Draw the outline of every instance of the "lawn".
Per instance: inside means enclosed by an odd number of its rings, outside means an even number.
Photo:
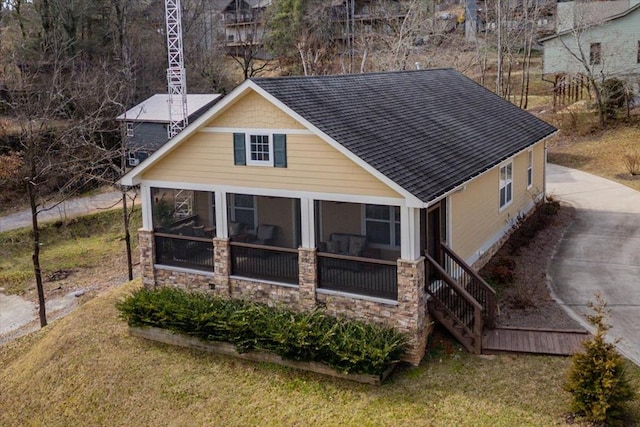
[[[115,302],[138,286],[137,281],[113,289],[87,302],[71,314],[43,330],[0,347],[0,426],[40,425],[57,426],[80,425],[306,425],[354,425],[512,426],[563,425],[568,396],[561,388],[570,360],[565,358],[537,356],[506,356],[476,357],[468,354],[449,341],[441,341],[418,368],[400,367],[382,387],[368,386],[267,364],[245,362],[228,357],[168,346],[129,336],[124,322],[117,319]],[[632,367],[635,384],[640,385],[640,370]],[[633,404],[633,414],[640,417],[640,403]]]
[[[566,133],[555,138],[548,143],[548,161],[587,172],[613,180],[632,188],[640,191],[640,175],[632,176],[625,166],[624,159],[627,154],[636,154],[640,157],[640,123],[636,122],[606,129],[585,135],[566,136]]]
[[[124,251],[124,232],[122,224],[122,210],[117,209],[72,219],[43,224],[41,228],[41,265],[47,288],[57,287],[56,280],[47,280],[58,274],[85,270],[111,263],[115,255]],[[0,287],[4,288],[4,293],[23,295],[35,288],[35,281],[33,277],[31,228],[24,228],[0,233]],[[140,212],[138,208],[133,217],[131,227],[134,243],[137,239],[135,233],[141,222]]]

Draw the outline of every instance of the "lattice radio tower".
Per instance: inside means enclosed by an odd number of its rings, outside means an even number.
[[[182,35],[182,17],[180,0],[165,0],[165,14],[167,41],[168,61],[167,77],[169,101],[169,125],[167,129],[168,137],[171,138],[177,134],[188,125],[187,103],[186,98],[187,91],[186,82],[186,75],[184,67]]]

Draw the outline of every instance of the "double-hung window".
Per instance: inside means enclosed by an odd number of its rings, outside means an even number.
[[[602,58],[602,56],[601,43],[591,43],[590,46],[590,65],[596,65],[601,64]]]
[[[500,167],[499,194],[500,205],[500,209],[503,209],[511,203],[513,199],[513,162],[508,163]]]
[[[531,150],[527,152],[527,159],[528,163],[527,170],[527,186],[528,190],[533,184],[533,151]]]
[[[364,213],[365,233],[367,237],[367,241],[372,244],[376,244],[382,246],[395,248],[400,246],[400,212],[399,207],[395,206],[373,205],[365,205]]]
[[[242,223],[246,230],[255,230],[257,226],[256,221],[256,209],[255,196],[251,195],[237,194],[233,194],[231,201],[231,220],[234,222]]]
[[[272,166],[272,154],[273,148],[271,135],[265,134],[249,134],[247,140],[248,164],[253,165],[263,165]]]
[[[132,122],[126,122],[126,136],[129,137],[133,137],[134,135],[134,123]]]

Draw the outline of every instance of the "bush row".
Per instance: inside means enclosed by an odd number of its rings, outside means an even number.
[[[153,326],[196,337],[205,340],[232,343],[239,352],[258,351],[268,351],[291,360],[321,362],[344,373],[381,374],[391,363],[396,362],[404,351],[406,341],[405,336],[393,329],[375,324],[332,317],[320,310],[297,312],[281,307],[272,307],[262,304],[231,299],[225,299],[202,293],[188,292],[175,288],[141,289],[116,304],[121,316],[132,327]]]

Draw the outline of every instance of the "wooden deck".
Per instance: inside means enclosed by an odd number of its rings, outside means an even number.
[[[482,353],[487,354],[491,354],[507,352],[514,352],[540,354],[569,356],[582,349],[581,342],[591,336],[587,331],[559,331],[536,329],[502,328],[491,330],[485,330],[483,338]]]

